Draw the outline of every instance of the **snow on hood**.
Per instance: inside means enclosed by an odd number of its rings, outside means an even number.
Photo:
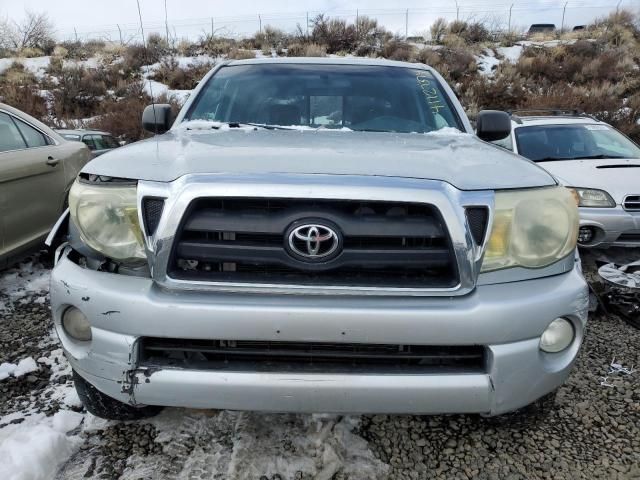
[[[188,174],[208,173],[239,175],[280,174],[377,176],[440,180],[451,184],[462,190],[474,190],[520,188],[555,185],[555,181],[544,169],[525,159],[454,129],[424,134],[399,133],[345,132],[328,130],[296,131],[224,128],[213,130],[205,125],[205,130],[188,130],[176,127],[165,134],[112,151],[92,160],[82,171],[86,173],[153,181],[168,182]]]

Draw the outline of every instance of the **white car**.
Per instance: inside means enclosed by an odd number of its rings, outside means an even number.
[[[613,246],[640,247],[640,148],[627,137],[609,125],[585,114],[556,111],[546,115],[524,116],[520,110],[517,115],[512,113],[512,131],[509,137],[492,143],[532,160],[547,170],[566,186],[574,188],[580,204],[580,218],[579,245],[587,247],[604,247]]]

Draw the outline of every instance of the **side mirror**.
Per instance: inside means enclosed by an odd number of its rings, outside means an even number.
[[[479,113],[477,118],[476,133],[479,138],[488,142],[504,139],[511,133],[511,117],[506,113],[501,111],[491,110],[484,110]]]
[[[173,121],[171,111],[171,106],[167,104],[155,104],[145,107],[142,117],[142,125],[144,130],[156,134],[161,134],[170,129]]]

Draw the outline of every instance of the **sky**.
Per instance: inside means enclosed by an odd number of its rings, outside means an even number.
[[[388,29],[399,34],[419,35],[427,31],[430,25],[437,17],[486,20],[497,26],[507,27],[511,5],[511,25],[524,28],[533,23],[555,23],[557,27],[561,26],[564,6],[566,1],[565,28],[585,24],[620,7],[640,11],[640,0],[456,0],[441,0],[399,0],[395,3],[388,0],[272,0],[268,2],[205,0],[139,0],[145,34],[155,31],[165,34],[165,1],[169,35],[178,38],[194,38],[203,33],[213,31],[220,35],[239,36],[256,32],[261,26],[270,25],[292,32],[298,23],[304,28],[308,11],[310,19],[317,13],[353,20],[360,14],[376,18]],[[137,0],[0,0],[0,17],[20,21],[26,9],[36,12],[46,12],[55,26],[58,39],[89,38],[119,40],[120,36],[126,41],[140,35]]]

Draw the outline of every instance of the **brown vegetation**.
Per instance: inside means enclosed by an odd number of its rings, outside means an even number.
[[[151,101],[142,88],[144,76],[180,90],[192,89],[214,64],[214,59],[236,59],[253,58],[258,49],[267,54],[310,57],[331,54],[350,54],[424,63],[433,66],[453,86],[471,117],[484,108],[513,110],[528,107],[579,108],[610,123],[640,141],[640,34],[638,18],[625,10],[596,21],[583,31],[551,36],[561,41],[554,45],[528,45],[514,64],[504,61],[489,76],[479,71],[476,56],[486,49],[496,50],[500,43],[491,41],[488,27],[479,22],[437,20],[431,27],[431,44],[418,47],[413,43],[394,36],[372,19],[360,16],[355,23],[320,15],[313,19],[308,33],[300,27],[293,35],[268,26],[252,37],[239,40],[204,33],[196,42],[181,41],[171,45],[160,35],[150,35],[145,44],[115,45],[99,41],[62,43],[50,48],[52,55],[47,75],[38,79],[18,62],[0,74],[0,91],[5,101],[51,124],[69,124],[71,119],[92,118],[90,125],[108,130],[130,141],[143,137],[139,119],[143,108]],[[194,60],[192,64],[183,67],[176,59],[177,55],[191,56],[208,55],[212,60]],[[26,56],[28,47],[41,52],[39,44],[19,49],[9,48],[6,56]],[[522,38],[515,32],[509,32],[500,39],[503,46],[510,46]],[[77,62],[98,57],[98,65],[91,68]]]

